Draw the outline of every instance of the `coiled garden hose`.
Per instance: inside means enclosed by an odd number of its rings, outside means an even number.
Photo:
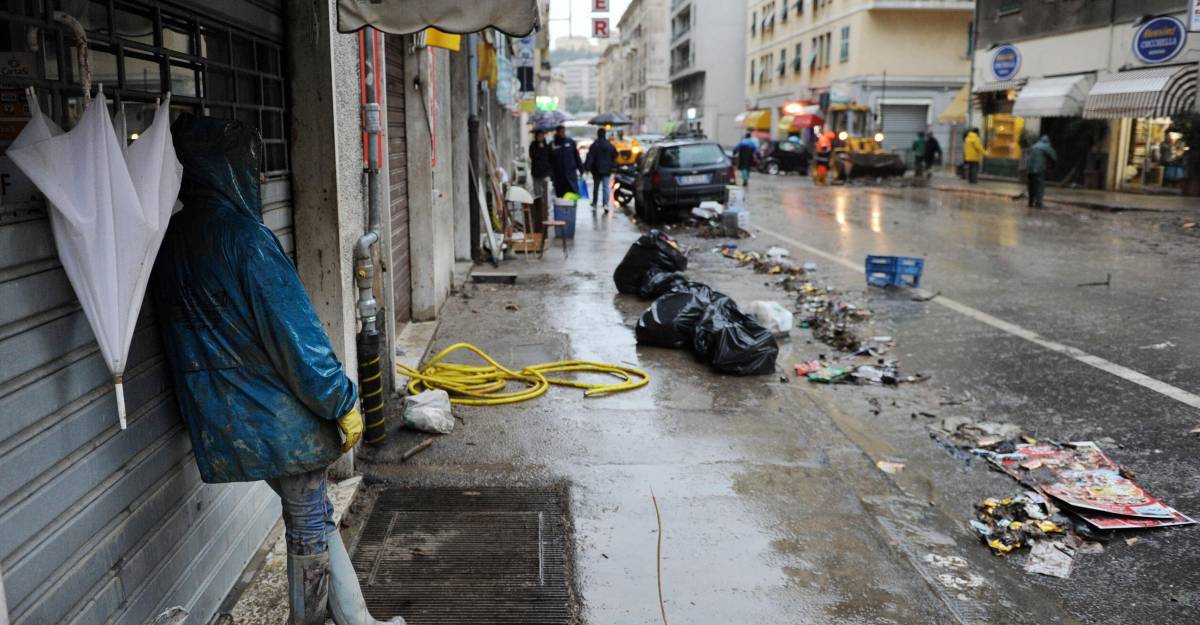
[[[528,366],[517,372],[505,367],[478,348],[467,343],[456,343],[441,351],[419,371],[397,363],[397,372],[410,378],[407,388],[410,395],[433,389],[445,390],[449,395],[452,403],[463,405],[501,405],[534,399],[546,393],[552,384],[584,389],[585,398],[636,389],[646,385],[650,379],[646,373],[635,368],[588,361],[568,360]],[[622,381],[612,384],[596,384],[546,376],[569,372],[588,372],[610,375]],[[483,365],[471,365],[440,362],[447,356],[459,350],[466,350],[474,353],[489,364]],[[525,386],[521,389],[510,391],[506,389],[511,382]]]

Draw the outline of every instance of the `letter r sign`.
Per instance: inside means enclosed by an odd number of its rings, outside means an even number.
[[[592,18],[592,37],[604,39],[609,37],[609,18]]]

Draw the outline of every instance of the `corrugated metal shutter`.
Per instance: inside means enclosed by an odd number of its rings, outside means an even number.
[[[403,37],[387,36],[387,47],[395,51],[385,54],[386,77],[387,141],[390,195],[391,261],[390,267],[393,295],[394,321],[397,325],[411,321],[412,284],[409,235],[407,146],[406,142]]]
[[[147,304],[133,341],[126,378],[129,430],[119,431],[110,378],[88,324],[61,269],[45,212],[35,202],[0,206],[0,412],[0,567],[12,625],[140,625],[167,606],[182,605],[191,611],[190,625],[207,623],[279,516],[278,500],[265,484],[206,485],[200,481],[188,437],[178,413],[151,306]],[[215,114],[225,112],[261,124],[267,143],[264,159],[269,180],[263,186],[263,216],[291,254],[294,247],[282,100],[271,94],[282,93],[283,80],[262,64],[229,71],[237,85],[259,84],[248,103],[176,99],[179,108],[203,107]],[[270,50],[278,74],[282,19],[278,0],[196,2],[197,16],[166,3],[134,2],[179,29],[183,24],[212,36],[225,35],[236,53],[239,42],[247,42],[258,64]],[[70,95],[64,83],[40,80],[38,91]],[[144,97],[127,90],[121,94],[132,103]],[[105,83],[105,93],[116,94],[120,86]],[[95,50],[110,45],[98,34]],[[0,10],[0,23],[14,16]],[[45,32],[57,33],[47,20]],[[217,21],[224,10],[229,22]]]
[[[907,159],[910,155],[912,144],[916,137],[916,133],[927,129],[928,105],[915,105],[883,104],[882,109],[883,130],[885,134],[884,148],[889,151],[895,151],[905,155]]]

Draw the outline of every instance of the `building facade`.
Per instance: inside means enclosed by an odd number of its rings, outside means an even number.
[[[1077,6],[1060,3],[1008,2],[1001,0],[980,0],[978,41],[975,57],[973,123],[981,129],[987,149],[983,173],[1009,177],[1018,176],[1022,148],[1041,133],[1050,137],[1061,159],[1050,179],[1099,189],[1166,192],[1179,191],[1200,174],[1188,166],[1188,137],[1174,127],[1176,118],[1196,111],[1197,65],[1200,61],[1200,34],[1188,31],[1188,2],[1184,0],[1109,0]]]
[[[945,147],[950,139],[950,127],[937,122],[937,115],[968,81],[970,57],[968,44],[973,2],[960,0],[837,0],[758,0],[748,3],[745,93],[750,129],[777,137],[812,132],[808,125],[780,129],[784,104],[822,105],[820,119],[828,118],[833,110],[857,111],[864,120],[847,129],[853,134],[883,132],[885,149],[907,154],[917,131],[932,130]],[[817,122],[812,116],[802,115],[809,125]]]
[[[736,143],[743,130],[735,120],[744,107],[744,97],[738,86],[744,84],[745,68],[740,52],[746,47],[745,3],[727,0],[674,0],[671,5],[671,29],[670,74],[674,121],[727,145]]]
[[[605,97],[621,103],[612,110],[628,115],[633,121],[632,132],[663,132],[672,116],[673,107],[669,77],[669,57],[670,35],[668,0],[632,0],[618,22],[619,37],[615,54],[621,57],[605,71],[610,83],[605,86]]]
[[[191,612],[187,625],[208,624],[281,513],[278,499],[265,483],[206,484],[201,481],[176,400],[151,304],[145,302],[132,343],[124,384],[129,429],[119,429],[111,376],[59,259],[43,199],[2,154],[30,117],[23,89],[32,86],[43,110],[66,129],[78,121],[83,105],[74,57],[63,53],[73,33],[52,18],[53,2],[0,4],[0,54],[7,66],[0,93],[0,298],[0,551],[0,621],[17,625],[141,625],[167,607],[179,605]],[[131,133],[141,132],[156,114],[156,100],[171,91],[171,110],[240,120],[261,132],[262,217],[291,257],[348,376],[356,378],[358,320],[352,249],[366,227],[359,34],[338,34],[335,0],[316,0],[307,12],[289,11],[283,0],[94,0],[75,15],[88,33],[93,83],[102,83],[117,120]],[[483,35],[464,36],[461,52],[425,47],[417,36],[380,37],[380,104],[384,111],[382,240],[376,248],[376,297],[389,354],[411,322],[433,320],[448,296],[456,260],[470,259],[473,243],[467,134],[473,120],[488,128],[502,164],[511,163],[523,134],[512,110],[499,103],[487,80],[471,74]],[[507,38],[492,37],[484,42],[506,52]]]
[[[597,106],[598,86],[598,71],[599,57],[578,59],[559,63],[554,69],[563,79],[565,97],[569,103],[575,103],[575,111],[587,111],[596,110]]]

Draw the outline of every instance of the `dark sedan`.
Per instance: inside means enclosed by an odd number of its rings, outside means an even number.
[[[635,200],[638,217],[649,223],[655,223],[666,213],[699,205],[703,201],[710,200],[725,202],[727,186],[735,181],[732,162],[717,143],[704,140],[678,140],[655,144],[647,152],[640,166],[635,187]]]
[[[792,172],[803,175],[807,174],[810,160],[806,146],[802,143],[794,141],[772,141],[758,165],[759,170],[765,173],[773,175]]]

